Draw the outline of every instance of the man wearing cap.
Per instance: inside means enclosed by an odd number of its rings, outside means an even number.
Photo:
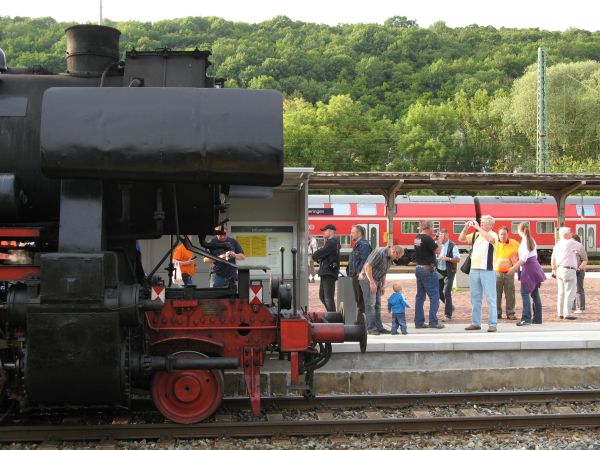
[[[335,284],[338,277],[340,265],[340,244],[338,239],[335,235],[336,231],[336,227],[328,223],[325,227],[321,228],[325,242],[324,246],[314,252],[312,258],[319,263],[319,267],[318,274],[320,278],[320,282],[319,297],[321,301],[325,306],[328,312],[334,312],[336,308],[334,299],[335,295]]]
[[[225,242],[229,244],[230,250],[220,248],[210,250],[210,253],[217,257],[232,263],[244,260],[245,256],[242,248],[237,240],[228,236],[228,232],[227,228],[223,227],[222,234],[217,234],[209,243],[223,243]],[[210,269],[210,288],[220,288],[227,287],[232,283],[237,282],[237,268],[231,266],[227,264],[216,262],[209,258],[205,257],[204,262],[212,265]]]

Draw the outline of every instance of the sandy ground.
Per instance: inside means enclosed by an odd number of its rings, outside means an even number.
[[[600,272],[586,273],[585,283],[586,301],[586,310],[584,314],[575,314],[577,321],[596,322],[600,320]],[[385,293],[382,299],[382,322],[388,325],[391,321],[391,316],[387,311],[387,299],[392,291],[391,284],[399,278],[402,283],[404,293],[408,301],[413,307],[416,293],[416,281],[413,274],[393,274],[389,274]],[[557,281],[549,277],[542,285],[540,291],[543,308],[543,322],[559,322],[565,320],[559,318],[557,312]],[[470,293],[468,289],[453,289],[453,302],[455,309],[451,323],[462,323],[469,324],[471,315]],[[319,311],[326,310],[319,299],[319,279],[313,283],[309,283],[309,309]],[[519,282],[515,279],[516,299],[516,316],[521,319],[522,306],[521,297],[519,291]],[[414,308],[409,308],[406,312],[407,321],[409,328],[414,327]],[[516,321],[506,319],[505,302],[503,298],[503,318],[499,321],[499,325],[510,324],[514,325]],[[487,324],[487,304],[484,297],[482,324]],[[443,309],[444,305],[440,303],[438,314],[440,321],[444,316]],[[425,317],[428,317],[430,303],[428,298],[425,303]]]

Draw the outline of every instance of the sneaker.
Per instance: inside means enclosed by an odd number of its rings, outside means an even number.
[[[563,316],[561,315],[558,317],[561,319],[563,319]]]
[[[477,330],[481,330],[481,326],[473,325],[470,325],[464,329],[468,331]]]
[[[445,325],[443,324],[437,323],[439,324],[431,325],[430,323],[429,328],[441,329],[445,328]]]
[[[578,309],[574,311],[574,314],[584,314],[584,310]]]
[[[448,321],[452,320],[451,316],[445,315],[443,319],[441,320],[444,321]]]
[[[415,328],[419,329],[428,328],[429,328],[428,325],[429,324],[424,323],[426,324],[420,325],[415,325]]]
[[[392,332],[389,334],[394,335],[399,335],[399,333],[397,332]]]
[[[516,326],[526,326],[532,324],[529,322],[527,322],[523,320],[522,320],[517,323],[516,322]]]
[[[507,319],[510,320],[518,320],[516,316],[517,315],[512,314],[508,316]]]
[[[369,330],[368,333],[370,335],[380,335],[381,333],[379,331],[375,330]]]
[[[376,330],[380,333],[378,334],[388,334],[392,333],[388,330],[384,328],[382,329]]]
[[[402,331],[402,335],[406,335],[409,333],[406,331]]]
[[[565,316],[564,319],[571,320],[576,320],[577,318],[573,316]]]
[[[497,327],[493,326],[489,326],[487,331],[490,332],[495,332],[497,331]]]

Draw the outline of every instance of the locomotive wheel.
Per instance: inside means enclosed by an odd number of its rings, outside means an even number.
[[[221,370],[184,370],[171,372],[158,372],[153,376],[152,385],[152,395],[155,406],[167,419],[177,423],[187,424],[199,422],[211,416],[219,406],[223,397],[224,376]],[[193,352],[180,352],[175,354],[180,358],[196,357],[205,355]]]

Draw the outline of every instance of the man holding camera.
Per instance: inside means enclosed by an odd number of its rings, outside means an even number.
[[[244,260],[245,256],[241,247],[237,240],[228,236],[228,232],[227,228],[223,227],[221,234],[217,234],[209,243],[223,243],[225,242],[229,244],[230,250],[220,248],[209,250],[213,255],[218,257],[231,263]],[[223,263],[217,262],[205,257],[204,260],[205,263],[212,263],[210,270],[210,287],[218,288],[227,287],[232,283],[237,282],[237,268],[231,266]]]
[[[319,263],[318,274],[320,278],[319,298],[328,312],[335,312],[335,284],[338,278],[340,267],[340,250],[341,246],[337,237],[335,237],[336,229],[335,225],[328,223],[325,227],[321,228],[325,242],[324,246],[314,252],[312,258]]]
[[[488,309],[488,332],[497,332],[497,308],[496,275],[494,269],[494,263],[498,240],[498,236],[492,229],[496,220],[490,215],[485,215],[480,218],[481,225],[475,220],[466,221],[465,225],[458,238],[460,242],[472,245],[471,260],[471,267],[469,275],[470,291],[472,309],[471,324],[464,330],[481,330],[482,308],[483,294],[487,297]],[[470,228],[476,229],[473,233],[467,233]]]

